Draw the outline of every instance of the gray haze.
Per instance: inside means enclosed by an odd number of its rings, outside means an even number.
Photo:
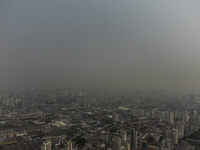
[[[200,0],[183,0],[179,1],[167,0],[150,0],[146,1],[140,0],[81,0],[0,0],[0,88],[16,88],[81,87],[98,87],[121,88],[152,88],[194,90],[200,88]]]

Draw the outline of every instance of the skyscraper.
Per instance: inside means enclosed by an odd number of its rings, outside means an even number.
[[[169,123],[172,125],[174,125],[174,113],[173,112],[169,112]]]
[[[72,141],[70,139],[68,142],[68,149],[66,150],[72,150]]]
[[[151,110],[151,118],[154,119],[155,117],[155,111],[153,110]]]
[[[173,129],[171,132],[170,136],[173,142],[173,144],[178,144],[178,130],[177,129]]]
[[[193,115],[196,116],[197,116],[198,113],[197,110],[193,110]]]
[[[125,145],[126,149],[126,150],[130,150],[130,143],[128,142],[126,142],[126,147]]]
[[[184,135],[184,124],[181,122],[177,122],[176,125],[176,129],[178,130],[178,134],[179,138],[182,138]]]
[[[123,131],[122,134],[122,140],[125,144],[126,140],[126,131]]]
[[[122,141],[118,136],[115,140],[115,150],[119,150],[119,149],[121,145]]]
[[[135,148],[136,150],[137,146],[137,130],[136,132],[135,127],[132,131],[132,136],[131,143],[132,141],[131,146],[131,148]]]
[[[132,117],[136,117],[136,110],[134,109],[131,110]]]
[[[113,113],[112,118],[113,118],[113,122],[117,122],[117,114],[115,113]]]
[[[187,111],[184,111],[183,114],[183,120],[185,123],[189,121],[189,115]]]

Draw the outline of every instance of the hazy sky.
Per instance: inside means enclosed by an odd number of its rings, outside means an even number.
[[[152,88],[175,89],[200,89],[200,0],[182,0],[180,1],[168,0],[83,0],[2,0],[0,2],[0,87],[14,88],[61,87],[98,87],[121,88]]]

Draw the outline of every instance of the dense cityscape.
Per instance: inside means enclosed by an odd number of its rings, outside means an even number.
[[[200,1],[180,0],[86,0],[0,0],[0,150],[200,150],[200,6]]]
[[[29,90],[25,91],[9,90],[2,90],[0,96],[0,104],[1,108],[0,115],[1,119],[0,124],[0,146],[2,150],[8,150],[12,149],[21,150],[27,150],[31,149],[36,150],[107,150],[197,150],[200,143],[200,118],[198,111],[200,107],[200,96],[193,94],[187,94],[167,92],[157,90],[136,90],[127,92],[121,91],[114,91],[99,89],[50,89],[48,90]]]

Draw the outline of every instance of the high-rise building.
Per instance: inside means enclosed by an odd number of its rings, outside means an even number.
[[[145,117],[148,118],[150,117],[150,115],[149,111],[146,111],[145,113]]]
[[[118,136],[115,140],[115,150],[119,150],[121,146],[122,141]]]
[[[140,112],[140,117],[144,117],[145,113],[144,109],[141,109]]]
[[[168,122],[169,122],[169,111],[163,111],[161,116],[162,120],[164,120]]]
[[[116,122],[117,120],[117,114],[115,113],[113,113],[112,118],[113,118],[113,122]]]
[[[185,112],[182,112],[183,116],[183,120],[186,124],[189,120],[189,115],[187,111],[183,111]]]
[[[143,139],[142,134],[140,134],[139,141],[140,141],[139,145],[141,145],[138,147],[143,148]]]
[[[198,113],[197,110],[193,110],[193,115],[196,116],[197,116]]]
[[[2,117],[2,112],[0,110],[0,117]]]
[[[176,128],[178,131],[178,137],[181,139],[184,135],[184,124],[181,122],[177,122],[175,128],[176,126]]]
[[[136,110],[134,109],[132,109],[131,112],[132,117],[136,117]]]
[[[49,140],[47,141],[46,141],[42,144],[41,149],[42,150],[51,150],[51,141]]]
[[[169,123],[172,125],[174,125],[174,113],[173,112],[169,112]]]
[[[180,114],[179,111],[175,111],[174,114],[174,118],[179,118]]]
[[[195,95],[194,94],[190,94],[189,96],[189,100],[193,102],[194,100],[195,102]]]
[[[155,117],[155,111],[153,110],[151,110],[151,118],[154,119]]]
[[[72,150],[72,141],[70,139],[68,142],[68,149],[66,150]]]
[[[130,143],[128,142],[127,141],[125,145],[126,149],[126,150],[130,150]]]
[[[177,129],[173,129],[171,132],[170,136],[173,142],[173,144],[178,144],[178,130]]]
[[[131,142],[131,148],[135,148],[136,150],[137,146],[137,130],[134,128],[132,131],[132,136],[131,140],[132,144]]]
[[[126,131],[123,131],[122,134],[122,142],[125,143],[126,141]]]
[[[166,139],[169,139],[170,137],[170,130],[167,130],[166,133]]]

